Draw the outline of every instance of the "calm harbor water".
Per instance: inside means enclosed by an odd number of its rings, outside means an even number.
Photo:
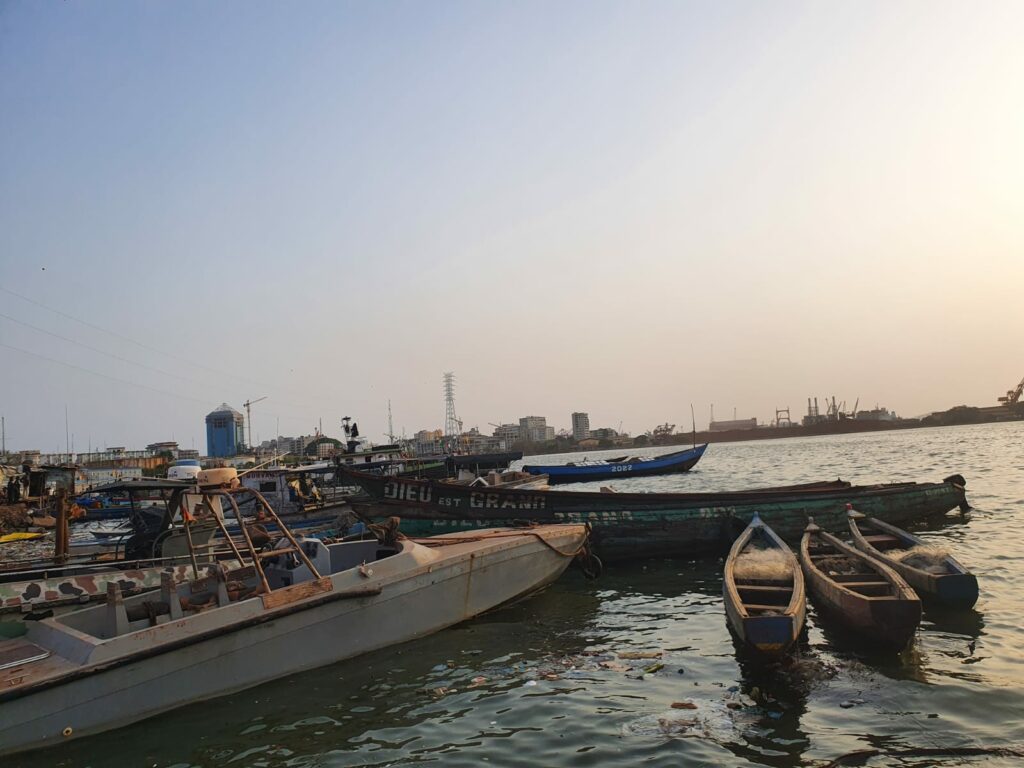
[[[972,512],[914,527],[929,540],[949,547],[980,577],[981,597],[974,612],[926,613],[917,638],[903,655],[878,656],[809,610],[807,636],[790,664],[763,667],[737,648],[727,630],[721,596],[721,560],[662,560],[615,566],[593,583],[573,569],[546,592],[435,636],[184,709],[118,731],[28,756],[3,759],[4,768],[70,766],[167,768],[438,765],[463,766],[729,765],[823,766],[845,754],[869,750],[841,765],[1016,765],[1024,762],[1005,750],[1024,749],[1024,546],[1024,423],[714,445],[689,475],[618,481],[619,490],[718,490],[842,477],[857,482],[939,479],[958,471],[966,477]]]

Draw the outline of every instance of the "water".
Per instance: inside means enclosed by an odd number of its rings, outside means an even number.
[[[1015,765],[1024,761],[997,750],[1024,749],[1024,660],[1020,619],[1024,613],[1024,423],[714,445],[689,475],[617,481],[619,490],[714,490],[842,477],[851,481],[936,480],[958,471],[967,478],[972,513],[915,529],[931,541],[950,547],[978,576],[982,594],[974,612],[926,612],[918,637],[901,656],[878,656],[809,610],[807,638],[787,666],[765,668],[736,647],[725,624],[719,560],[658,560],[611,568],[595,583],[572,570],[543,594],[417,642],[288,678],[243,693],[195,705],[119,731],[3,762],[4,768],[70,766],[175,768],[410,765],[479,766],[715,765],[821,766],[849,752],[870,751],[841,764],[870,766]],[[660,651],[658,658],[631,660],[620,655]]]

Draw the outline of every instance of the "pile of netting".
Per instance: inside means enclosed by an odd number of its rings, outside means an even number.
[[[747,549],[737,559],[734,569],[734,576],[739,579],[788,580],[792,578],[792,563],[785,553],[777,549]]]
[[[935,545],[917,545],[907,550],[892,550],[885,553],[889,556],[910,567],[934,574],[941,574],[949,571],[947,560],[949,553],[946,549]]]

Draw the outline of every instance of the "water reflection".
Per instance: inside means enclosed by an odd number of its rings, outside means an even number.
[[[828,678],[830,673],[809,648],[805,636],[791,654],[775,661],[767,660],[751,649],[730,631],[739,670],[739,688],[741,693],[755,705],[759,717],[743,732],[741,741],[725,745],[737,756],[768,765],[788,766],[797,762],[810,743],[809,735],[801,728],[801,717],[805,714],[811,689],[817,683]]]

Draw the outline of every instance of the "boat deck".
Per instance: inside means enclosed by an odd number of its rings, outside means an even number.
[[[38,646],[22,638],[16,638],[0,642],[0,694],[26,687],[47,678],[61,675],[79,666]]]

